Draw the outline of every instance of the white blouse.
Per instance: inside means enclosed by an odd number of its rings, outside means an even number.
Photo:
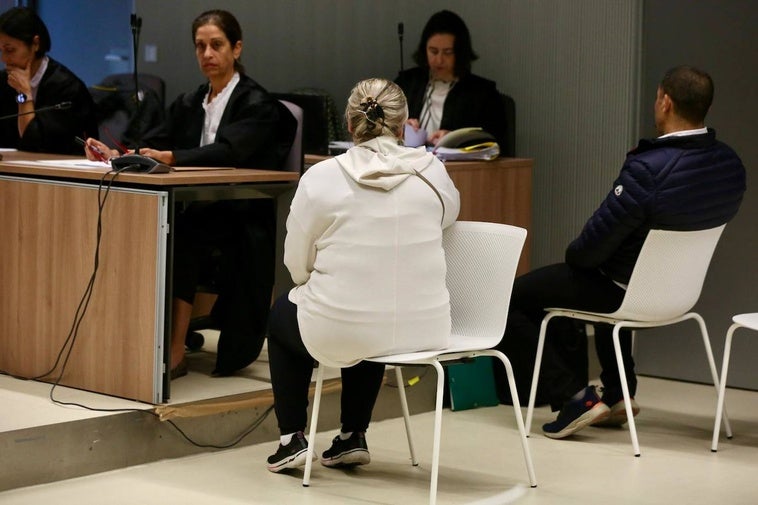
[[[212,90],[210,88],[203,101],[203,106],[205,113],[203,129],[200,142],[200,147],[214,143],[219,124],[227,105],[233,91],[240,79],[239,75],[236,71],[229,82],[218,94],[213,100],[209,102],[209,96]]]

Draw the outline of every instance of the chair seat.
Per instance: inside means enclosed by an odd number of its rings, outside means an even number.
[[[734,322],[750,329],[758,331],[758,313],[747,313],[743,314],[736,315],[732,318],[733,322]]]
[[[732,317],[733,323],[728,330],[726,335],[724,347],[723,358],[720,381],[718,387],[718,395],[716,412],[711,449],[712,452],[717,452],[722,416],[725,421],[726,438],[732,439],[732,435],[730,427],[726,419],[726,414],[724,406],[732,339],[736,330],[742,327],[758,331],[758,313],[743,313]]]
[[[448,345],[445,349],[437,350],[423,351],[376,357],[367,359],[370,361],[382,363],[401,363],[424,362],[441,355],[446,354],[464,352],[471,352],[484,349],[491,347],[491,338],[482,337],[480,338],[454,334],[449,337]]]

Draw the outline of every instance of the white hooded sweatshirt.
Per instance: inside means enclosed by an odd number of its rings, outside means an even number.
[[[446,266],[442,244],[442,230],[456,221],[459,210],[459,194],[442,163],[423,148],[409,148],[398,145],[395,137],[383,136],[355,146],[344,154],[314,165],[301,178],[287,220],[284,261],[296,285],[289,294],[290,300],[298,305],[298,322],[304,344],[314,358],[325,365],[350,366],[365,358],[389,354],[445,348],[451,329],[449,297],[445,282]],[[439,191],[438,195],[416,172],[428,180]]]

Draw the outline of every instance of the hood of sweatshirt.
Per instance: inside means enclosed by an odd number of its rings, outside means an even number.
[[[343,154],[335,158],[343,170],[354,180],[360,184],[390,191],[416,172],[422,172],[436,160],[435,156],[427,152],[424,147],[410,148],[398,144],[396,138],[388,136],[381,136],[355,146]]]

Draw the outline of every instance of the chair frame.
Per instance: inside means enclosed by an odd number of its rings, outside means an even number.
[[[718,390],[718,395],[714,426],[711,450],[713,452],[717,452],[722,418],[725,414],[725,394],[731,350],[732,339],[735,332],[738,328],[745,328],[758,331],[758,313],[747,313],[733,316],[732,320],[733,324],[728,329],[725,340],[720,382]],[[729,428],[728,422],[725,426],[728,440],[734,436]]]
[[[375,357],[367,360],[395,366],[398,390],[408,442],[412,465],[417,466],[418,462],[411,432],[410,419],[401,367],[425,365],[433,367],[437,373],[433,447],[430,489],[430,504],[434,505],[436,501],[438,480],[442,422],[442,409],[444,385],[444,365],[456,363],[480,356],[491,356],[501,361],[505,367],[513,403],[514,412],[519,433],[528,476],[531,487],[536,487],[537,483],[519,402],[511,363],[502,352],[487,348],[481,349],[475,348],[479,343],[466,345],[465,337],[462,342],[439,351],[425,351],[405,354]],[[309,487],[314,456],[317,425],[320,407],[325,364],[319,364],[310,423],[309,442],[302,486]],[[510,240],[520,240],[519,253],[525,240],[526,230],[508,225],[491,223],[457,222],[454,226],[456,230],[490,232],[500,227],[512,229]],[[501,262],[511,262],[509,275],[511,286],[508,287],[507,297],[509,298],[519,254],[514,259],[498,257]],[[503,307],[502,322],[498,321],[499,333],[493,335],[496,340],[500,340],[507,316],[507,304]],[[456,310],[454,289],[450,289],[453,327],[456,328]],[[477,316],[462,310],[459,319],[469,319]],[[481,270],[486,269],[489,265],[474,265]],[[446,254],[449,263],[452,253],[446,249]],[[448,275],[448,286],[452,278]],[[495,343],[490,342],[489,348]],[[448,274],[452,271],[448,267]]]
[[[526,431],[530,433],[542,356],[548,323],[555,317],[566,317],[594,323],[601,323],[613,325],[612,336],[634,456],[640,457],[640,450],[620,345],[620,331],[623,327],[636,329],[667,326],[693,318],[698,323],[715,389],[719,391],[719,379],[704,319],[698,313],[689,311],[699,298],[703,283],[711,257],[725,225],[710,229],[695,231],[673,231],[651,230],[641,252],[632,274],[627,292],[619,309],[612,313],[600,313],[562,308],[546,308],[546,314],[541,324],[526,419]],[[704,246],[700,256],[694,259],[695,264],[692,269],[701,274],[701,278],[694,278],[688,298],[680,304],[672,307],[661,307],[660,312],[656,314],[655,301],[648,303],[640,300],[644,297],[646,279],[651,277],[650,267],[658,261],[654,256],[654,243],[660,243],[665,239],[664,235],[672,236],[677,235],[682,241],[704,239]],[[660,289],[665,298],[666,289],[676,288],[676,282],[670,282]],[[691,274],[688,269],[672,273],[673,277]],[[725,429],[731,435],[731,429],[727,417],[724,416]]]

